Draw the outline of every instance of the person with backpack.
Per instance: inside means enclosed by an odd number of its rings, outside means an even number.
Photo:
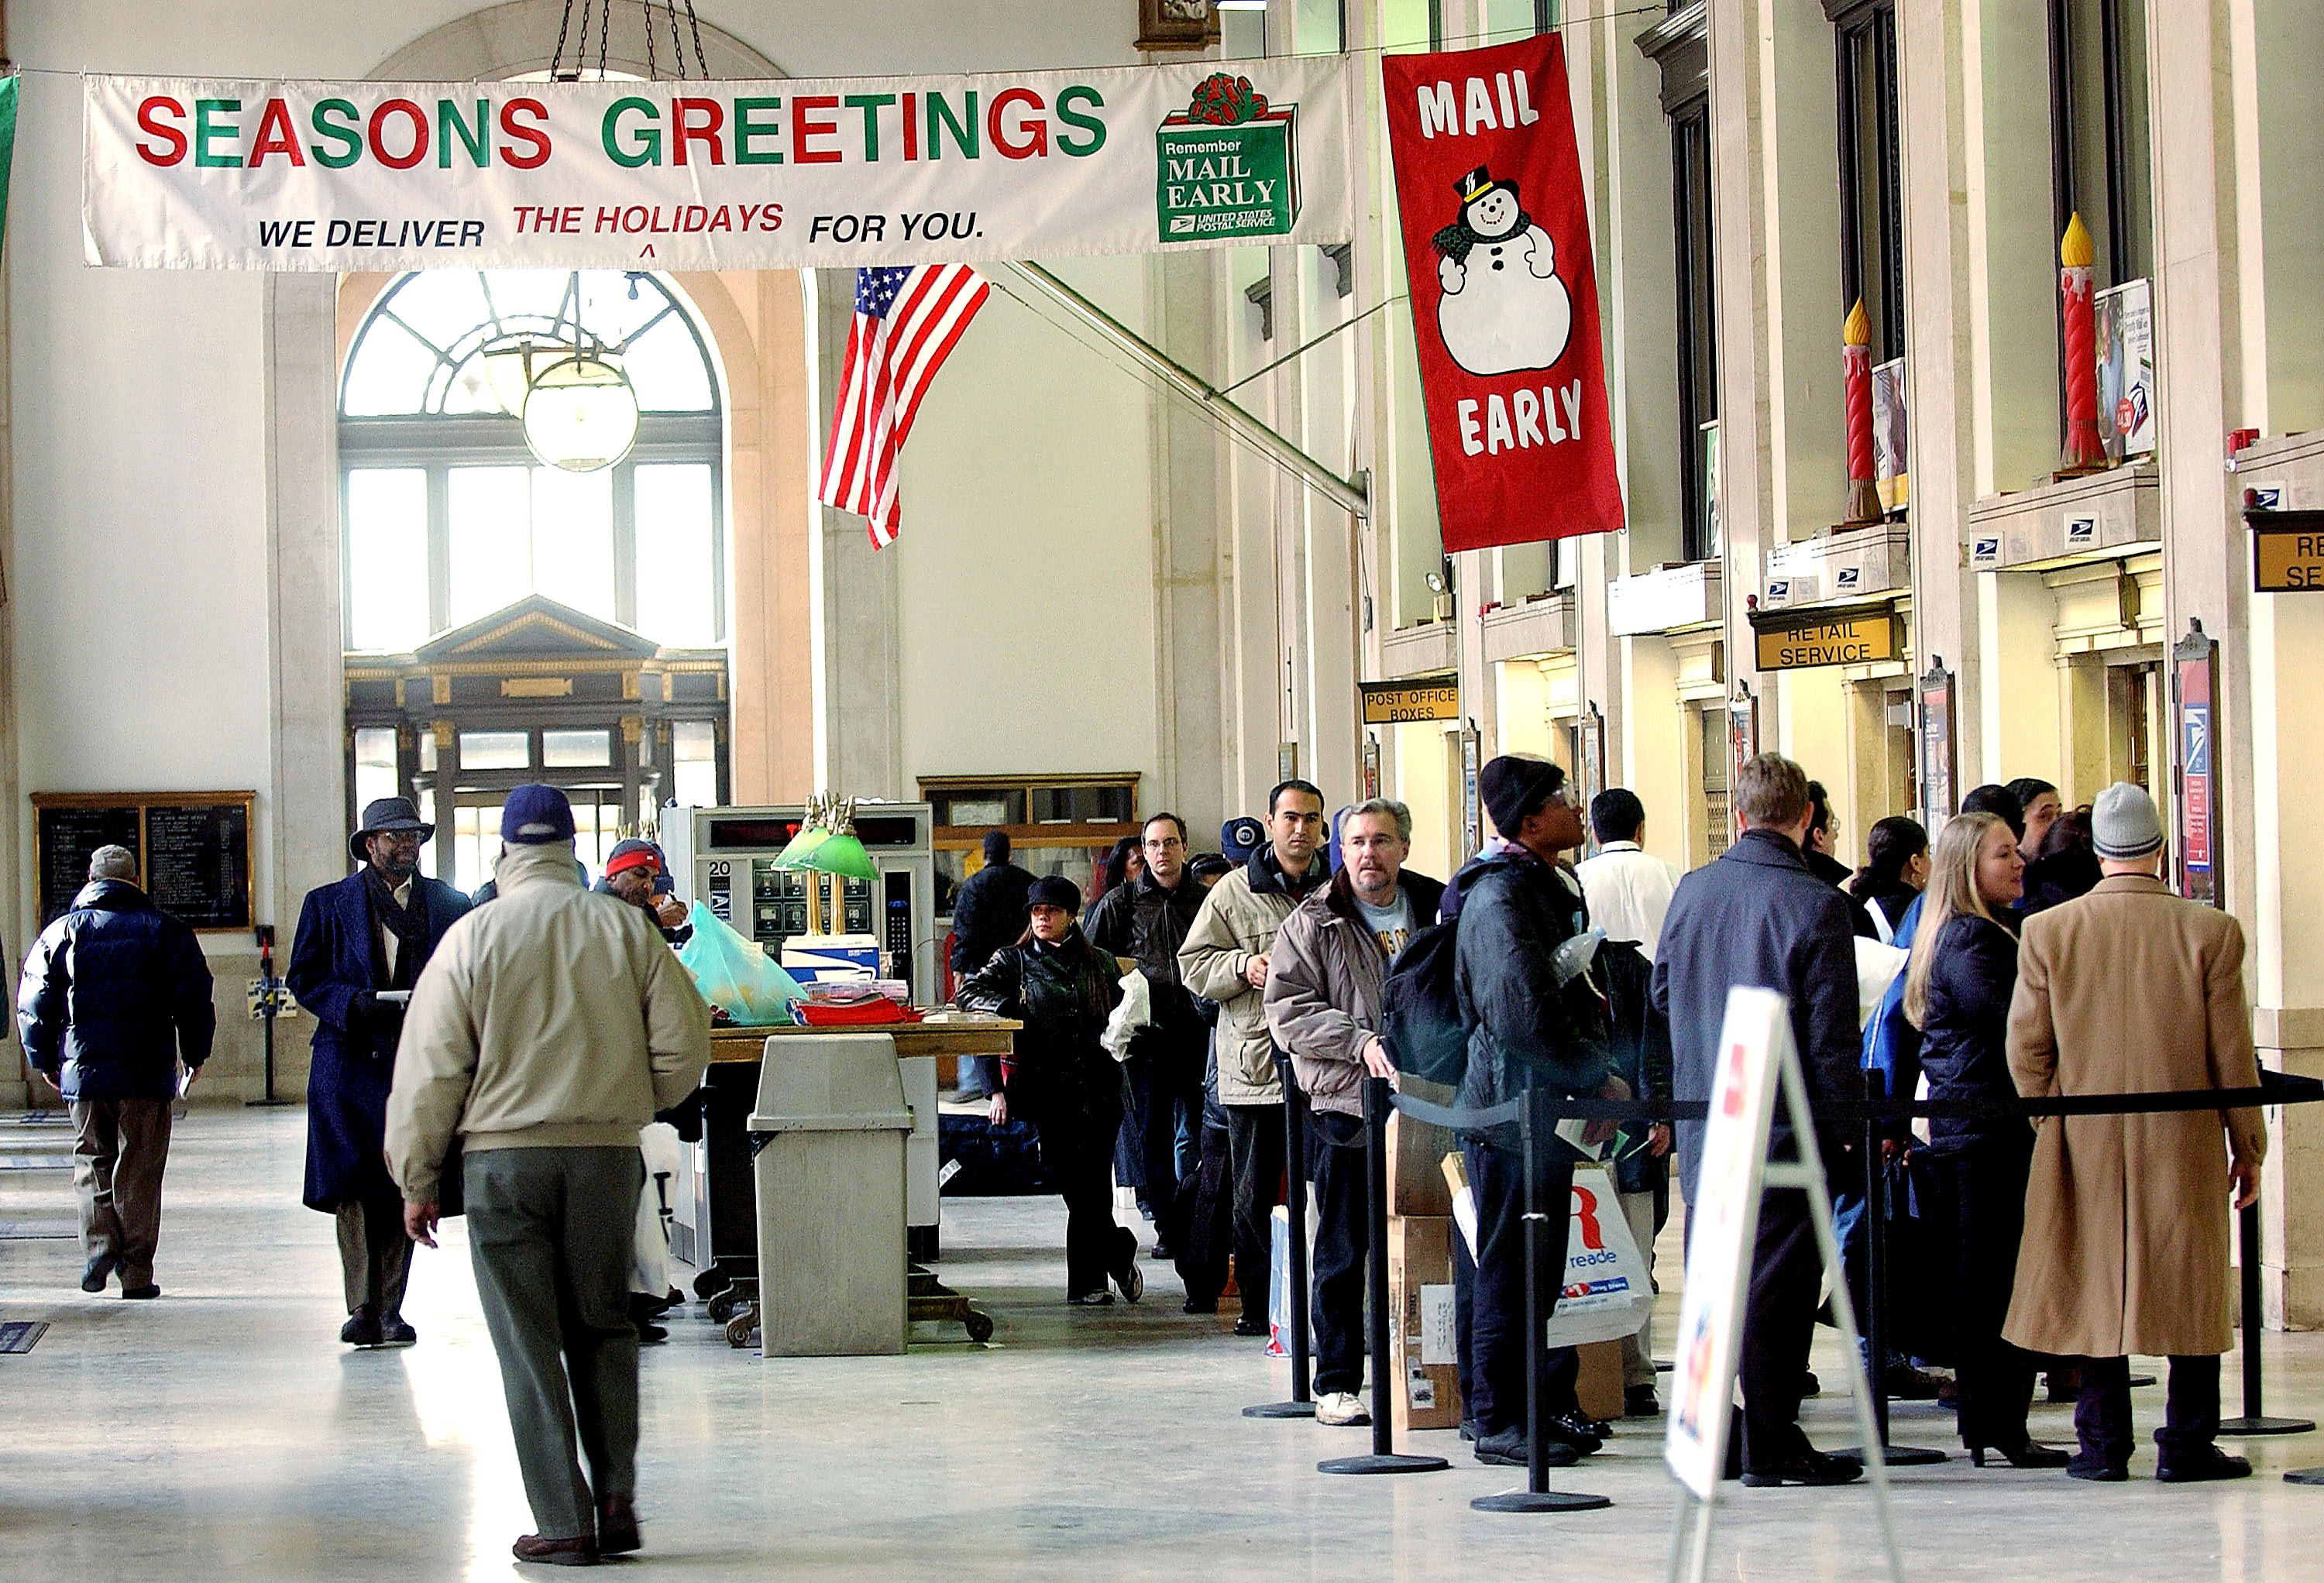
[[[1484,1109],[1542,1088],[1564,1096],[1630,1097],[1630,1088],[1616,1074],[1603,1000],[1580,969],[1580,908],[1558,866],[1559,856],[1582,841],[1581,812],[1566,797],[1563,768],[1545,760],[1502,755],[1488,763],[1480,777],[1480,793],[1494,825],[1515,848],[1484,853],[1464,869],[1454,941],[1454,990],[1468,1051],[1458,1098],[1463,1109]],[[1511,1136],[1465,1137],[1463,1148],[1477,1212],[1470,1407],[1480,1462],[1520,1467],[1526,1463],[1526,1350],[1544,1341],[1525,1325],[1526,1162]],[[1540,1373],[1550,1463],[1568,1466],[1603,1443],[1575,1397],[1578,1361],[1572,1348],[1555,1348]],[[1567,1243],[1573,1153],[1552,1138],[1537,1142],[1534,1185],[1546,1211],[1548,1247],[1562,1253]],[[1562,1286],[1563,1257],[1554,1256],[1537,1267],[1537,1311],[1552,1313]],[[1611,1135],[1612,1123],[1597,1123],[1592,1142]]]
[[[1311,1104],[1308,1153],[1318,1218],[1313,1261],[1313,1324],[1316,1345],[1315,1416],[1321,1425],[1354,1425],[1370,1422],[1360,1397],[1365,1359],[1365,1266],[1370,1250],[1363,1085],[1366,1076],[1388,1077],[1395,1069],[1378,1033],[1388,967],[1424,920],[1434,917],[1442,883],[1404,869],[1412,828],[1410,810],[1403,803],[1374,797],[1350,810],[1341,824],[1342,868],[1329,884],[1311,893],[1286,921],[1277,937],[1262,1004],[1274,1043],[1286,1053]]]

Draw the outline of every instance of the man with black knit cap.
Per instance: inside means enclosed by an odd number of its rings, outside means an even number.
[[[1587,983],[1587,937],[1580,935],[1578,898],[1557,867],[1559,856],[1582,841],[1581,815],[1566,796],[1562,767],[1545,760],[1502,755],[1483,767],[1479,792],[1501,841],[1462,869],[1454,980],[1469,1050],[1459,1097],[1462,1109],[1489,1109],[1542,1088],[1564,1096],[1595,1094],[1625,1099],[1630,1091],[1616,1077],[1603,1007]],[[1464,1137],[1464,1152],[1477,1212],[1468,1413],[1474,1422],[1478,1460],[1520,1467],[1526,1462],[1527,1351],[1542,1347],[1543,1336],[1526,1328],[1526,1162],[1512,1127]],[[1578,1409],[1576,1356],[1570,1348],[1551,1350],[1540,1378],[1549,1460],[1562,1466],[1600,1448],[1600,1439]],[[1542,1140],[1533,1163],[1551,1250],[1566,1244],[1572,1157],[1553,1140]],[[1538,1311],[1547,1315],[1557,1302],[1563,1260],[1556,1256],[1536,1267]]]
[[[469,899],[450,886],[417,873],[420,848],[434,833],[408,798],[392,797],[369,803],[348,844],[358,872],[306,896],[285,979],[290,993],[317,1020],[308,1091],[309,1119],[304,1202],[336,1218],[348,1314],[340,1339],[359,1348],[409,1346],[417,1337],[400,1311],[412,1254],[402,1224],[401,1199],[382,1160],[383,1134],[395,1053],[410,990],[446,931],[470,908]]]

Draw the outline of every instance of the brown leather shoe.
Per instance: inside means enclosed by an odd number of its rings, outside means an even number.
[[[587,1535],[558,1540],[547,1540],[537,1534],[526,1534],[512,1545],[512,1555],[521,1562],[557,1566],[593,1566],[598,1564],[599,1552],[595,1539]]]
[[[632,1554],[641,1548],[641,1538],[632,1496],[613,1495],[601,1497],[597,1504],[597,1549],[601,1555]]]

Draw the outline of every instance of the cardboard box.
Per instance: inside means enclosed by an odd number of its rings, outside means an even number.
[[[1620,1340],[1587,1343],[1577,1348],[1579,1366],[1577,1393],[1583,1415],[1594,1420],[1617,1421],[1623,1417],[1624,1400],[1623,1368]]]
[[[1452,1214],[1452,1195],[1440,1168],[1445,1154],[1458,1152],[1459,1142],[1450,1131],[1397,1112],[1387,1125],[1388,1213],[1393,1216],[1444,1217]],[[1426,1102],[1446,1106],[1452,1103],[1453,1090],[1406,1076],[1400,1080],[1403,1091]]]
[[[1397,1216],[1389,1219],[1387,1253],[1391,1316],[1390,1367],[1396,1376],[1388,1394],[1395,1431],[1457,1428],[1462,1413],[1452,1318],[1452,1220],[1446,1216]]]

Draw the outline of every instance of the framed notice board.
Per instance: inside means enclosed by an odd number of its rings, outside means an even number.
[[[140,883],[158,907],[200,931],[242,931],[251,927],[254,883],[252,835],[253,791],[34,794],[40,909],[43,926],[69,908],[75,895],[86,882],[89,859],[100,845],[122,845],[138,855]]]

